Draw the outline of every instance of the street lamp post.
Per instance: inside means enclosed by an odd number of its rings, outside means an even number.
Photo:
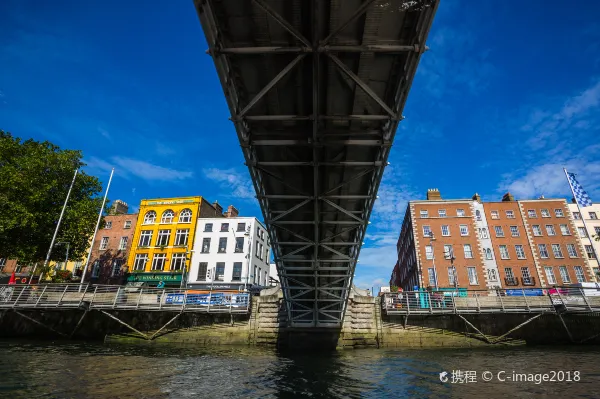
[[[436,239],[433,233],[430,233],[430,244],[432,248],[432,263],[434,274],[434,282],[436,290],[439,288],[438,285],[438,277],[436,268],[435,263],[435,253],[433,245],[433,243]]]

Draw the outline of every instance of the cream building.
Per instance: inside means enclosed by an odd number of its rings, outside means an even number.
[[[595,240],[596,237],[600,236],[600,204],[593,204],[592,206],[579,208],[576,203],[570,203],[569,208],[573,216],[574,223],[578,231],[579,236],[585,249],[585,253],[590,265],[595,273],[596,277],[596,281],[600,281],[598,274],[600,273],[600,266],[597,257],[600,252],[600,242]],[[587,228],[584,225],[584,220]]]

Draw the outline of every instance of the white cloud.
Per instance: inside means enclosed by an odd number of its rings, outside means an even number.
[[[216,182],[222,190],[227,190],[226,196],[235,197],[241,199],[255,199],[255,191],[249,177],[244,172],[244,174],[232,168],[228,169],[207,168],[203,170],[204,176],[208,179]]]
[[[125,178],[137,177],[147,181],[169,181],[173,182],[180,181],[193,177],[193,172],[177,170],[155,165],[145,161],[124,157],[116,156],[110,158],[110,162],[94,157],[84,160],[88,168],[96,172],[101,171],[110,171],[114,166],[115,170],[115,175],[119,175]]]
[[[110,136],[109,132],[102,128],[98,128],[98,132],[105,138],[111,142],[113,142],[111,135]]]

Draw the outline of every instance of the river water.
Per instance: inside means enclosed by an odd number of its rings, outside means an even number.
[[[396,350],[352,350],[329,353],[291,354],[253,347],[231,347],[201,348],[174,346],[127,346],[74,342],[0,341],[0,398],[290,398],[299,397],[322,398],[401,398],[405,397],[424,398],[535,398],[539,397],[582,398],[600,398],[600,347],[526,348]],[[532,375],[529,382],[510,382],[513,372]],[[440,374],[447,371],[448,382],[440,382]],[[547,382],[534,373],[548,373]],[[489,383],[482,380],[491,376]]]

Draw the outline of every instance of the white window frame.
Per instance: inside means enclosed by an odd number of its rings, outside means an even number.
[[[128,242],[128,237],[126,236],[122,236],[120,239],[119,246],[119,250],[126,250]]]
[[[582,266],[575,266],[573,267],[575,272],[577,282],[580,283],[586,282],[585,274]]]
[[[478,282],[477,270],[476,267],[469,266],[468,268],[467,266],[467,272],[469,281],[469,285],[476,285],[480,284]]]
[[[131,227],[132,221],[128,220],[124,222],[124,227],[122,228],[126,229],[130,229]]]
[[[450,259],[450,255],[451,257],[453,254],[453,246],[450,244],[445,244],[444,247],[444,258],[446,259]]]
[[[468,225],[459,225],[460,233],[460,235],[464,237],[465,236],[469,236],[469,232]]]
[[[576,244],[567,243],[569,244],[566,244],[568,253],[570,258],[576,258],[578,257],[577,253],[577,249],[575,245]]]
[[[122,273],[120,273],[123,261],[123,259],[114,259],[113,262],[111,272],[111,277],[118,276],[121,274]]]
[[[586,229],[584,228],[586,227],[577,227],[579,235],[582,238],[588,238],[588,234]],[[582,233],[583,231],[583,235]]]
[[[488,270],[488,280],[492,282],[497,282],[498,280],[498,276],[496,270],[497,269],[491,268],[489,269]]]
[[[557,284],[555,275],[552,267],[550,266],[545,266],[544,269],[548,282],[548,284],[555,285]]]
[[[441,217],[445,217],[443,218],[447,217],[446,210],[444,209],[439,209],[438,212],[438,216]]]
[[[567,224],[560,224],[559,226],[561,233],[563,236],[567,236],[571,235],[569,228]]]
[[[561,265],[562,266],[558,266],[559,272],[559,273],[564,284],[570,284],[571,280],[569,275],[567,266]]]
[[[491,219],[497,220],[498,218],[499,220],[499,211],[495,210],[491,210],[493,211],[490,211]]]
[[[524,246],[522,245],[517,244],[516,246],[515,244],[515,249],[517,257],[517,259],[526,259],[526,255],[524,250]]]
[[[487,228],[484,227],[484,228],[479,229],[480,233],[480,238],[483,239],[489,239],[489,234]]]
[[[456,271],[456,267],[452,266],[448,267],[448,278],[449,284],[450,286],[454,286],[457,285],[458,275],[457,277]]]
[[[111,229],[112,227],[112,221],[106,221],[105,223],[105,227],[103,228],[107,229]]]
[[[423,232],[423,236],[426,237],[431,237],[432,233],[431,228],[429,225],[423,225],[422,228]]]
[[[109,241],[109,237],[105,236],[101,238],[101,242],[99,248],[99,250],[107,250]]]
[[[448,225],[442,225],[441,228],[442,236],[450,236],[450,226]]]
[[[547,209],[542,209],[540,210],[542,218],[547,218],[551,217],[550,214],[549,210]]]
[[[185,267],[186,259],[186,254],[184,253],[173,253],[171,260],[170,269],[172,271],[181,271]]]
[[[152,261],[152,265],[151,270],[154,271],[164,271],[167,260],[167,255],[163,253],[155,253],[153,256]],[[158,267],[159,263],[163,263],[162,264],[159,269],[159,267]]]
[[[534,237],[535,236],[543,236],[543,233],[540,225],[532,225],[532,229]]]
[[[537,218],[537,213],[535,209],[529,209],[528,212],[528,217],[531,218]]]
[[[178,223],[191,223],[193,214],[192,210],[188,208],[184,208],[180,213],[178,219]]]
[[[160,224],[172,224],[175,217],[175,212],[169,208],[162,213],[161,220]]]
[[[474,257],[472,248],[471,244],[463,244],[463,250],[465,259],[471,259]]]
[[[144,225],[152,224],[156,223],[156,218],[157,216],[155,211],[151,210],[147,212],[146,211],[143,222]]]
[[[98,278],[100,274],[100,262],[99,260],[95,260],[92,267],[91,276],[93,278]]]
[[[426,259],[430,260],[434,258],[433,246],[431,245],[426,245],[425,247],[425,251]]]
[[[426,218],[430,217],[428,215],[428,210],[420,210],[420,217],[422,218]]]
[[[493,250],[492,252],[491,248],[486,248],[484,249],[485,255],[485,259],[488,260],[493,260]]]
[[[559,259],[564,258],[563,254],[562,253],[562,249],[560,248],[560,244],[551,244],[551,246],[553,254],[554,257]]]
[[[495,234],[497,238],[500,238],[505,237],[502,227],[503,226],[494,226]]]
[[[433,267],[429,268],[428,269],[428,282],[430,286],[435,287],[437,286],[436,275],[435,271]]]
[[[176,232],[175,237],[174,246],[186,246],[188,245],[189,237],[189,229],[177,229]],[[183,243],[181,243],[182,237],[183,239]]]
[[[508,250],[508,246],[506,245],[499,245],[500,258],[503,259],[510,259],[510,255]],[[504,252],[503,250],[504,248]]]
[[[554,236],[556,235],[556,231],[555,230],[554,225],[550,224],[546,224],[548,225],[545,225],[546,232],[548,236]]]
[[[133,270],[138,271],[145,271],[146,265],[149,259],[149,258],[148,254],[144,253],[145,254],[136,254],[134,261]],[[140,266],[140,262],[141,264],[141,269]]]
[[[463,217],[465,216],[465,212],[464,209],[457,209],[457,217]]]
[[[505,212],[507,219],[515,219],[515,215],[513,210],[506,210]]]
[[[516,226],[512,225],[514,226],[509,226],[509,228],[511,232],[511,237],[520,237],[520,233],[518,229],[518,226]]]
[[[560,218],[564,217],[564,214],[563,209],[559,208],[557,208],[553,211],[555,211],[555,217]]]
[[[156,240],[156,245],[154,246],[159,247],[163,246],[165,247],[169,246],[170,241],[171,231],[170,229],[160,229],[162,230],[158,230],[158,232]],[[160,242],[164,241],[164,237],[166,237],[166,243],[164,244]]]
[[[595,259],[595,253],[592,245],[584,245],[585,252],[588,259]]]
[[[140,234],[138,245],[140,247],[149,247],[152,245],[153,231],[151,230],[142,230]],[[146,244],[142,243],[147,239],[147,243]]]
[[[540,255],[540,258],[547,259],[549,258],[549,253],[546,244],[538,244],[538,251]]]

